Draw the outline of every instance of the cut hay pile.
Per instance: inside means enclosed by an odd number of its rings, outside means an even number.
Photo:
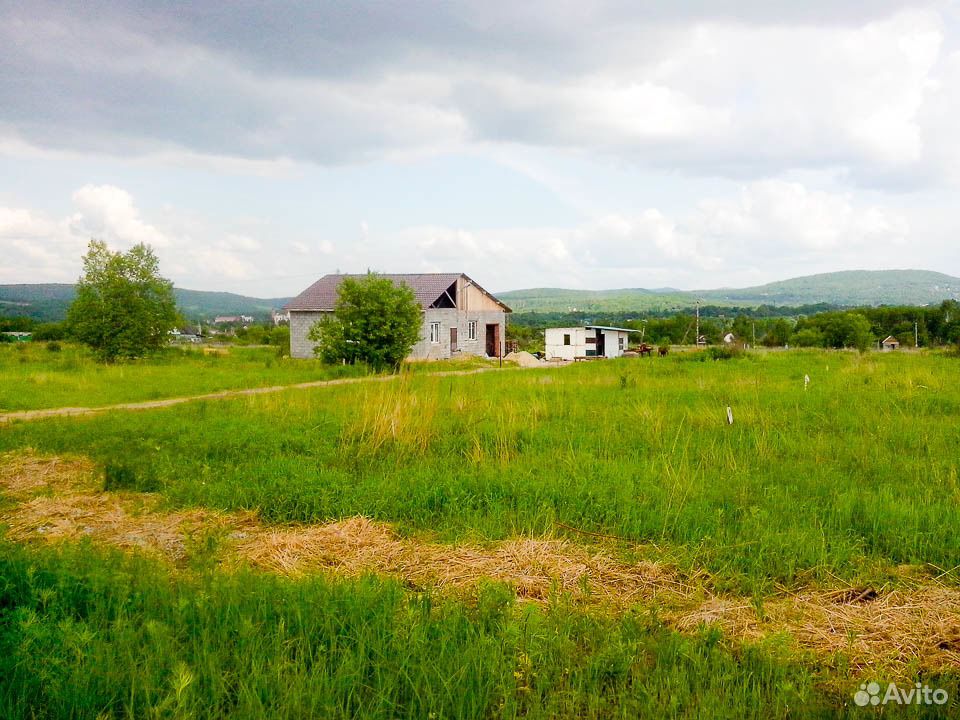
[[[847,591],[811,591],[765,600],[760,613],[752,603],[714,598],[692,612],[678,615],[673,624],[680,630],[689,631],[706,624],[718,625],[728,635],[749,640],[759,640],[773,632],[787,630],[799,646],[813,649],[824,655],[844,654],[859,669],[880,664],[898,666],[917,662],[925,668],[960,667],[960,590],[928,581],[908,589],[894,589],[884,593],[858,588]]]
[[[220,537],[219,557],[225,564],[240,561],[265,570],[294,576],[321,571],[353,576],[371,573],[393,576],[415,589],[435,588],[456,592],[467,591],[487,579],[511,584],[520,598],[541,602],[560,592],[579,602],[621,611],[637,604],[657,606],[661,617],[678,630],[692,632],[706,625],[718,625],[729,637],[752,642],[777,633],[787,633],[798,647],[830,659],[842,653],[855,669],[883,667],[893,676],[929,669],[960,668],[960,589],[931,580],[905,579],[897,588],[883,593],[865,587],[785,593],[765,599],[760,607],[748,598],[713,596],[703,575],[683,579],[664,566],[649,562],[626,563],[609,554],[561,539],[518,538],[486,545],[447,545],[398,536],[390,526],[360,516],[326,524],[281,527],[264,525],[254,513],[219,513],[205,510],[161,511],[158,496],[144,493],[99,491],[92,465],[84,459],[41,457],[29,453],[0,456],[0,491],[14,502],[0,511],[0,524],[7,526],[7,536],[20,541],[68,541],[85,537],[122,548],[149,551],[177,563],[187,556],[195,535]]]
[[[334,523],[277,530],[264,529],[247,538],[236,550],[255,565],[286,574],[299,574],[310,570],[325,569],[350,575],[374,572],[399,577],[414,587],[464,588],[485,579],[512,583],[520,597],[543,601],[558,591],[580,598],[590,595],[594,601],[604,601],[623,606],[639,598],[652,599],[660,593],[676,593],[676,583],[657,565],[648,563],[626,566],[602,554],[594,554],[561,540],[516,539],[497,543],[489,547],[435,544],[400,538],[387,526],[361,516]]]

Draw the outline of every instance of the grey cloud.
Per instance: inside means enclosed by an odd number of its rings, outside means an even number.
[[[39,1],[0,9],[0,127],[37,146],[116,154],[146,153],[160,148],[256,159],[285,158],[327,164],[373,159],[397,151],[437,150],[473,140],[584,148],[651,166],[738,177],[770,174],[789,167],[851,166],[851,177],[908,185],[926,172],[897,162],[891,172],[858,145],[858,130],[835,127],[847,108],[831,111],[832,98],[816,85],[830,86],[832,66],[826,62],[803,77],[804,58],[777,58],[778,47],[765,47],[771,56],[712,60],[707,49],[695,47],[696,26],[710,22],[749,30],[761,24],[775,34],[792,25],[837,30],[887,16],[908,4],[895,0],[812,1],[562,2],[432,2],[324,3],[186,2],[174,4],[101,0],[69,5]],[[783,84],[768,64],[783,61]],[[658,120],[643,112],[644,103],[663,116]],[[814,48],[794,47],[782,51],[803,53]],[[623,101],[634,115],[614,106]]]

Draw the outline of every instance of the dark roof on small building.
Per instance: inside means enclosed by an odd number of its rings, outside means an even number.
[[[425,309],[434,304],[462,276],[474,286],[499,303],[509,313],[509,308],[462,273],[385,274],[377,273],[378,277],[389,279],[396,285],[405,284],[413,290],[417,301]],[[338,287],[345,278],[361,279],[365,276],[361,274],[330,274],[324,276],[290,301],[283,309],[297,311],[330,311],[334,310],[338,295]]]
[[[900,344],[898,340],[893,336],[888,336],[883,340],[881,342],[882,345],[893,344]]]
[[[583,326],[588,329],[603,330],[615,331],[624,332],[633,332],[635,331],[628,328],[616,327],[612,326],[592,325]]]

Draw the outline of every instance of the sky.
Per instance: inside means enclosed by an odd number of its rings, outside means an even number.
[[[751,285],[802,275],[848,269],[920,268],[960,275],[956,230],[960,225],[960,1],[834,0],[628,0],[302,2],[103,0],[65,3],[0,1],[0,283],[75,282],[91,237],[121,251],[143,241],[157,250],[163,274],[181,287],[269,297],[293,296],[327,272],[464,272],[493,291],[535,287],[688,289]]]

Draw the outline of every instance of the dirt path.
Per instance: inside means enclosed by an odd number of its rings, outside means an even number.
[[[60,416],[70,416],[85,415],[121,410],[129,411],[162,408],[185,403],[203,400],[214,400],[253,395],[274,393],[290,389],[301,389],[369,382],[388,382],[406,376],[398,374],[313,381],[292,384],[218,391],[197,395],[92,407],[66,407],[41,409],[0,413],[0,424],[15,421],[28,421]],[[494,368],[480,368],[472,370],[434,372],[417,375],[423,377],[439,377],[469,375],[488,372]]]
[[[487,579],[509,583],[521,599],[540,602],[562,593],[578,604],[609,612],[625,612],[638,606],[657,609],[658,616],[678,631],[695,632],[705,625],[716,625],[734,640],[758,641],[775,634],[787,636],[791,645],[814,655],[823,662],[834,662],[838,653],[847,657],[853,669],[877,671],[881,666],[893,676],[910,676],[918,670],[960,669],[960,590],[928,576],[899,583],[895,590],[849,587],[808,589],[756,599],[715,594],[705,573],[686,578],[669,567],[651,562],[625,563],[612,548],[601,545],[586,546],[558,538],[519,538],[482,545],[449,545],[400,536],[387,524],[359,517],[324,524],[280,526],[265,525],[255,513],[221,513],[202,509],[168,512],[160,510],[161,497],[152,494],[100,492],[92,463],[86,460],[9,453],[0,457],[0,490],[14,502],[0,514],[9,538],[24,542],[61,542],[86,538],[113,546],[152,553],[178,565],[188,561],[197,548],[210,547],[203,539],[215,536],[216,560],[227,568],[243,564],[291,576],[325,571],[352,576],[373,573],[394,577],[415,590],[434,588],[453,593],[469,593]]]

